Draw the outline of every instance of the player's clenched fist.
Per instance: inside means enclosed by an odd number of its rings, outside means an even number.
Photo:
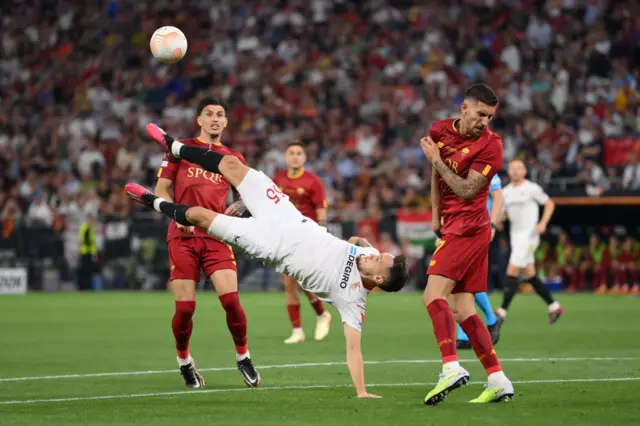
[[[428,137],[423,137],[420,141],[421,147],[425,155],[432,164],[434,160],[440,157],[439,149],[436,144],[431,138],[432,137],[426,136]]]

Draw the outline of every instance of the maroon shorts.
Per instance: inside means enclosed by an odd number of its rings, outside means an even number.
[[[488,256],[491,234],[491,228],[487,227],[470,236],[460,236],[452,234],[443,235],[440,243],[433,255],[427,274],[432,275],[442,275],[457,282],[452,293],[472,293],[485,292],[489,289],[487,284],[488,274]]]
[[[235,258],[232,248],[228,245],[215,239],[211,238],[187,237],[189,238],[175,238],[168,241],[168,245],[170,265],[170,280],[181,279],[189,279],[198,282],[201,276],[200,271],[202,269],[207,277],[210,277],[215,271],[229,269],[237,272]]]

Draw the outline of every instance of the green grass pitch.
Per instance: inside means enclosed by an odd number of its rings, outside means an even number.
[[[548,325],[545,305],[534,296],[523,295],[515,299],[497,348],[505,372],[516,385],[516,398],[510,403],[483,405],[467,404],[480,393],[487,376],[471,351],[459,353],[464,365],[471,373],[472,384],[450,394],[445,402],[435,407],[424,406],[423,400],[440,371],[439,355],[430,322],[419,293],[371,294],[364,329],[363,341],[368,389],[385,397],[380,400],[355,400],[346,366],[342,330],[335,310],[332,332],[324,342],[313,341],[314,316],[309,306],[303,306],[303,321],[308,341],[299,345],[284,345],[289,329],[283,294],[241,294],[241,299],[249,319],[249,349],[264,381],[260,389],[246,389],[235,366],[234,350],[218,300],[213,292],[199,295],[191,351],[209,387],[199,391],[186,389],[178,372],[170,326],[173,309],[172,295],[165,293],[104,293],[96,294],[35,294],[0,297],[0,425],[9,425],[315,425],[531,425],[610,425],[637,424],[640,418],[640,298],[628,296],[559,295],[568,312],[555,326]],[[498,294],[491,301],[498,304]]]

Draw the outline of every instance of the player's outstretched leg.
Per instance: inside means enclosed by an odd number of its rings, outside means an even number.
[[[495,315],[490,302],[488,296],[487,292],[481,292],[479,293],[475,293],[475,302],[482,312],[485,318],[485,322],[490,333],[492,338],[492,342],[495,346],[498,342],[500,337],[500,332],[502,323],[502,319]]]
[[[152,139],[163,147],[169,154],[178,159],[183,159],[199,165],[206,170],[215,173],[222,174],[230,184],[237,188],[249,171],[249,167],[241,163],[239,159],[231,155],[226,155],[203,148],[197,147],[187,146],[178,141],[153,123],[150,123],[145,127],[148,134]]]
[[[432,321],[435,337],[441,352],[443,367],[437,384],[425,397],[424,403],[428,405],[435,405],[443,401],[447,397],[448,393],[467,384],[469,380],[469,374],[459,363],[456,347],[456,322],[453,314],[446,299],[455,285],[454,281],[446,277],[438,275],[430,275],[423,299],[429,315]]]

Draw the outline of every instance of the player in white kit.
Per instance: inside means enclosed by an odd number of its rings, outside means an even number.
[[[548,305],[549,321],[552,325],[564,312],[562,306],[555,300],[546,286],[537,276],[535,266],[535,252],[540,242],[540,234],[544,233],[555,209],[555,204],[539,185],[526,179],[527,170],[522,160],[512,160],[509,165],[508,172],[511,182],[503,188],[505,212],[504,218],[508,217],[510,225],[510,237],[511,253],[508,266],[502,305],[495,313],[504,319],[507,314],[507,310],[517,291],[519,285],[518,279],[522,274],[525,282],[529,282],[537,293]],[[544,205],[542,219],[539,214],[539,205]]]
[[[279,272],[295,278],[304,289],[312,292],[335,307],[341,315],[346,340],[347,364],[359,398],[378,398],[365,390],[364,365],[361,350],[361,334],[368,292],[376,287],[393,293],[403,288],[408,276],[406,258],[385,253],[381,254],[364,239],[357,237],[344,241],[330,234],[326,228],[303,216],[273,182],[264,174],[246,166],[233,156],[220,154],[203,148],[186,146],[167,135],[155,125],[149,124],[146,129],[149,135],[175,157],[197,164],[207,171],[220,174],[237,189],[252,218],[226,216],[200,207],[175,204],[156,196],[137,184],[127,184],[126,189],[132,198],[186,226],[195,226],[272,266]]]

